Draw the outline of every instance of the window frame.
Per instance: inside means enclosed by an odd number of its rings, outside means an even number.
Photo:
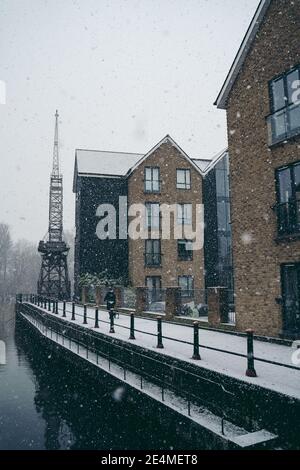
[[[189,168],[176,168],[176,188],[180,190],[191,190],[191,185],[192,187],[191,180],[191,169]],[[183,184],[183,183],[178,183],[178,172],[181,172],[179,171],[184,172],[184,185],[184,187],[179,187],[178,184]],[[187,187],[187,180],[186,175],[189,174],[189,187]]]
[[[177,225],[182,226],[192,226],[193,216],[193,204],[191,203],[176,203],[176,219]],[[185,206],[190,206],[191,208],[191,217],[190,222],[188,218],[187,220],[188,220],[187,224],[184,214],[184,210]],[[182,212],[183,216],[179,221],[178,214],[179,206],[182,207]]]
[[[145,166],[144,169],[144,192],[147,193],[160,193],[161,182],[160,177],[160,167],[156,166]],[[158,172],[158,179],[156,180],[153,179],[153,170],[157,170]],[[146,178],[147,169],[151,171],[151,178],[150,180]],[[153,189],[153,182],[156,181],[158,182],[158,189]],[[147,189],[146,187],[146,183],[149,182],[151,183],[151,189]]]
[[[145,244],[144,261],[145,267],[161,267],[161,240],[159,239],[147,239],[145,240]],[[154,243],[158,243],[159,251],[156,253],[154,252],[153,247]],[[152,246],[152,248],[150,252],[147,251],[147,244],[148,246],[150,242]],[[154,260],[155,256],[158,256],[158,263],[155,263]],[[151,262],[147,261],[148,256],[149,258],[150,256],[151,260]]]
[[[178,275],[178,285],[181,290],[181,296],[184,297],[190,297],[193,295],[194,291],[194,276],[190,275]],[[180,284],[180,279],[186,279],[187,281],[187,289],[183,289]],[[188,281],[190,278],[192,282],[192,287],[190,288],[188,284],[189,284]]]
[[[276,199],[276,203],[274,207],[277,213],[277,233],[279,237],[287,237],[295,235],[300,235],[300,220],[297,224],[297,208],[298,210],[297,202],[299,202],[299,210],[300,208],[300,199],[297,201],[296,192],[295,175],[294,170],[296,166],[300,166],[300,160],[286,165],[282,166],[275,169],[275,179]],[[281,202],[281,197],[280,176],[279,178],[280,173],[288,169],[290,176],[291,196],[291,201]],[[288,226],[284,226],[282,230],[281,228],[282,220],[283,218],[280,212],[282,207],[284,207],[284,205],[291,211],[288,215],[292,220],[291,228],[289,230]]]
[[[285,287],[285,274],[287,274],[288,269],[286,268],[291,268],[295,270],[296,275],[297,279],[297,283],[298,297],[300,297],[300,261],[281,263],[280,266],[280,275],[282,307],[282,313],[283,331],[287,333],[300,333],[300,320],[296,318],[300,313],[300,309],[298,304],[298,312],[295,311],[295,318],[291,318],[287,311],[287,305],[286,300],[288,296]]]
[[[145,204],[146,213],[145,216],[145,226],[148,231],[159,231],[161,227],[161,220],[160,207],[160,203],[156,201],[154,202],[150,201],[146,201]],[[151,210],[150,220],[151,218],[151,223],[149,226],[148,221],[149,217],[148,212],[148,207],[153,205],[157,205],[158,207],[158,226],[153,226],[152,223],[153,219],[152,215],[152,211]]]
[[[300,103],[295,105],[292,101],[290,101],[288,85],[288,76],[296,71],[298,72],[298,79],[300,83],[300,64],[296,64],[295,66],[274,77],[268,81],[268,89],[270,109],[270,113],[266,117],[268,127],[269,139],[269,147],[271,147],[282,143],[287,140],[300,135],[300,124],[296,127],[291,127],[291,115],[292,105],[295,108],[300,110]],[[275,103],[273,91],[273,84],[283,79],[283,84],[285,104],[282,108],[275,109]],[[279,135],[276,131],[276,124],[274,127],[276,116],[284,118],[282,124],[284,127],[284,132]]]
[[[193,243],[192,240],[184,239],[178,239],[177,242],[177,259],[180,261],[193,261],[193,250],[186,250],[185,248],[185,254],[190,254],[187,256],[180,256],[179,245],[185,243],[185,246],[187,242]]]
[[[145,277],[145,287],[148,287],[146,288],[151,289],[147,286],[147,279],[152,279],[154,278],[159,280],[159,286],[157,289],[156,287],[152,288],[150,288],[154,290],[158,289],[162,289],[162,279],[160,275],[149,275]]]

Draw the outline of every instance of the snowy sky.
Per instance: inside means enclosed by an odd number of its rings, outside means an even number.
[[[72,192],[74,148],[84,148],[145,153],[168,132],[191,157],[209,158],[226,146],[226,129],[225,112],[215,108],[213,104],[257,6],[260,0],[4,0],[0,1],[0,52],[1,58],[0,79],[6,82],[6,104],[0,104],[1,179],[0,190],[0,221],[10,224],[14,238],[26,238],[36,242],[46,234],[48,223],[48,188],[52,157],[55,108],[60,112],[60,152],[64,177],[64,213],[65,229],[72,229],[74,225],[74,196]]]

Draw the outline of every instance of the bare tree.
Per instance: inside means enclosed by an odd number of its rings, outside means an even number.
[[[0,293],[2,296],[8,293],[7,292],[8,284],[7,279],[9,267],[8,265],[9,261],[10,251],[12,246],[12,242],[9,228],[8,224],[0,223]]]

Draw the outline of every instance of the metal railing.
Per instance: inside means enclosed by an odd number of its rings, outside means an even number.
[[[126,383],[128,372],[139,376],[140,389],[145,390],[147,382],[153,383],[161,388],[161,399],[163,403],[167,393],[172,392],[186,400],[187,414],[190,418],[192,415],[192,404],[199,406],[199,403],[220,417],[221,434],[225,435],[224,426],[226,420],[230,420],[224,408],[203,397],[176,385],[172,384],[166,379],[168,372],[164,368],[170,369],[164,361],[148,356],[141,352],[135,351],[134,354],[139,357],[154,364],[156,371],[159,365],[163,373],[161,378],[131,364],[129,369],[120,358],[122,354],[113,354],[110,348],[112,345],[112,341],[101,336],[101,342],[108,346],[108,352],[98,349],[94,341],[95,337],[94,331],[84,329],[80,331],[80,336],[85,338],[86,341],[79,339],[79,330],[72,325],[68,325],[68,329],[61,329],[61,321],[52,315],[46,318],[47,324],[38,320],[31,314],[35,312],[28,310],[23,313],[29,314],[32,322],[43,334],[46,337],[56,342],[67,349],[93,362],[90,354],[95,354],[95,364],[101,365],[100,358],[108,360],[108,370],[111,371],[112,365],[117,364],[123,371],[123,379]],[[194,378],[197,383],[202,382],[218,389],[220,393],[235,400],[236,396],[233,392],[226,389],[224,385],[209,378],[203,377],[180,367],[172,365],[172,372],[182,374]],[[128,348],[125,344],[122,345],[114,342],[112,347],[132,354],[132,350]],[[230,422],[236,421],[231,415]],[[102,320],[103,324],[109,322]],[[240,422],[235,424],[240,427]],[[153,336],[157,336],[151,333],[147,333]],[[30,310],[31,305],[27,304]]]
[[[288,202],[279,203],[274,206],[274,210],[276,211],[277,217],[278,235],[291,235],[296,233],[300,234],[300,200],[292,200]]]
[[[177,338],[167,336],[162,334],[162,327],[165,323],[159,315],[157,319],[147,319],[147,321],[157,323],[157,333],[136,329],[134,323],[135,316],[132,312],[130,316],[130,325],[128,326],[116,323],[115,315],[111,315],[109,320],[105,320],[99,317],[99,309],[95,307],[94,311],[95,315],[91,317],[88,313],[87,307],[69,302],[61,302],[55,299],[43,298],[36,295],[31,295],[24,297],[20,293],[17,297],[17,303],[27,302],[40,307],[45,311],[57,315],[61,313],[63,317],[72,321],[82,317],[82,324],[87,324],[89,319],[96,323],[98,316],[98,324],[102,323],[110,325],[110,329],[115,327],[128,330],[133,334],[136,332],[157,338],[157,348],[163,347],[163,340],[169,340],[183,344],[190,345],[194,348],[201,348],[238,357],[247,359],[247,366],[246,375],[249,369],[255,372],[254,365],[254,360],[260,362],[290,369],[300,371],[300,366],[283,363],[262,358],[255,356],[253,351],[254,347],[253,342],[253,330],[246,330],[247,346],[247,354],[240,353],[226,349],[218,348],[202,344],[199,341],[199,325],[196,320],[192,326],[186,325],[182,325],[183,328],[189,328],[193,334],[193,341],[187,341]],[[127,313],[121,315],[128,317]]]

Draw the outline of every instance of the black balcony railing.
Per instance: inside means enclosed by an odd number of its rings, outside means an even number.
[[[292,104],[268,116],[267,115],[268,135],[268,142],[269,146],[271,146],[289,139],[297,135],[300,135],[300,104]]]
[[[278,203],[275,207],[277,214],[278,231],[278,235],[282,236],[287,235],[300,234],[300,200],[295,200],[284,203]]]
[[[160,266],[161,264],[161,254],[159,253],[145,253],[145,265],[148,266]]]

